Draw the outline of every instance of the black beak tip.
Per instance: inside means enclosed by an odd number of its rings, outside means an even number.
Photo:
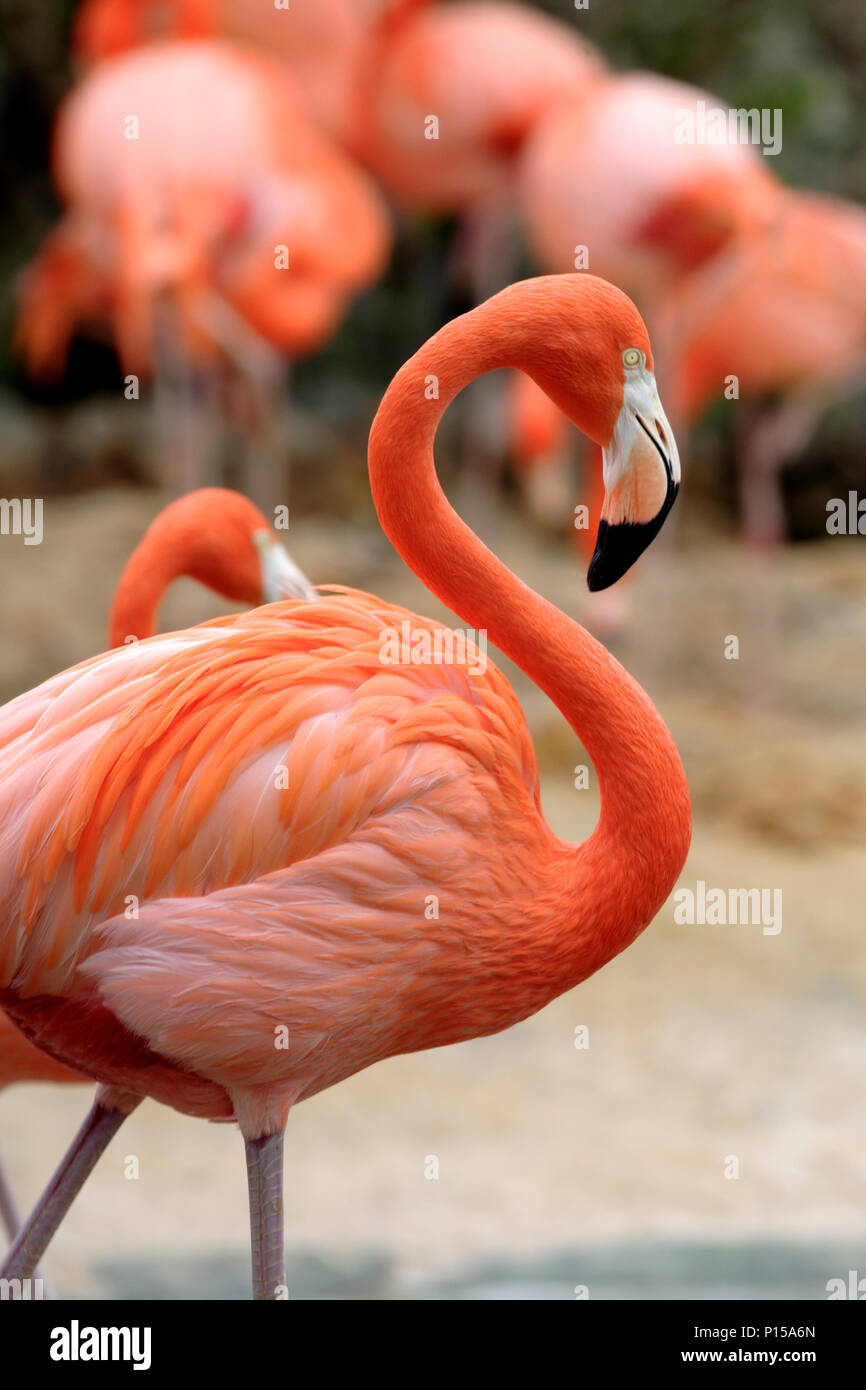
[[[588,568],[587,577],[588,588],[592,593],[604,590],[619,580],[641,555],[659,532],[678,492],[678,485],[671,484],[664,506],[656,517],[649,523],[624,523],[611,525],[602,519],[599,524],[596,547]]]
[[[598,592],[608,588],[620,579],[640,552],[638,538],[633,532],[643,529],[635,526],[610,526],[606,521],[600,521],[596,547],[587,570],[587,585],[590,592]]]

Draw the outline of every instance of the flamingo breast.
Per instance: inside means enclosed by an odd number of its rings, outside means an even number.
[[[110,1083],[145,1091],[193,1113],[222,1113],[233,1089],[272,1086],[304,1096],[390,1053],[433,1045],[501,1027],[536,998],[502,984],[507,940],[527,929],[534,894],[520,856],[542,858],[554,842],[539,810],[537,767],[521,710],[506,680],[492,665],[472,675],[466,665],[384,663],[383,635],[410,621],[414,631],[437,632],[436,625],[365,595],[343,592],[309,603],[286,602],[101,655],[10,703],[0,715],[0,904],[4,922],[0,976],[4,1006],[59,1057]]]

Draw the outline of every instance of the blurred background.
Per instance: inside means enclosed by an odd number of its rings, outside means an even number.
[[[128,555],[166,502],[190,486],[222,482],[292,511],[287,547],[313,582],[354,584],[426,613],[447,615],[393,553],[375,521],[364,467],[368,426],[391,375],[442,323],[515,277],[573,268],[574,247],[636,297],[656,345],[659,387],[678,437],[685,481],[672,519],[634,574],[608,596],[586,593],[586,539],[573,526],[573,505],[595,506],[594,461],[570,430],[500,373],[462,395],[439,430],[439,470],[453,503],[521,578],[601,635],[659,705],[684,758],[696,812],[693,848],[680,884],[782,890],[784,927],[677,925],[672,902],[625,955],[536,1017],[499,1037],[386,1062],[297,1108],[287,1138],[287,1236],[291,1297],[573,1298],[580,1285],[593,1297],[824,1297],[828,1279],[866,1273],[863,899],[866,810],[866,572],[862,534],[828,534],[828,502],[866,496],[866,151],[866,12],[856,0],[767,0],[706,8],[685,0],[625,0],[615,6],[422,4],[265,5],[0,0],[3,222],[0,235],[0,494],[45,499],[42,544],[0,535],[0,695],[5,700],[103,647],[111,598]],[[61,1297],[246,1297],[246,1202],[240,1137],[146,1103],[110,1148],[53,1246],[46,1270]],[[23,1085],[0,1096],[0,1153],[22,1208],[35,1200],[86,1106],[82,1088]],[[693,102],[678,89],[632,86],[635,71],[699,87],[710,104],[783,113],[781,152],[719,161],[714,150],[653,148],[655,114]],[[582,840],[598,816],[596,790],[574,787],[582,752],[567,724],[522,675],[503,662],[524,704],[538,753],[546,815],[559,835]],[[199,181],[181,219],[183,111],[193,107],[189,169],[202,170],[201,139],[240,129],[246,83],[268,100],[250,127],[268,149]],[[110,117],[142,108],[148,94],[167,111],[165,141],[129,188],[100,144]],[[184,578],[165,597],[159,624],[166,631],[224,612],[227,603]],[[290,246],[305,313],[270,278],[273,246]],[[126,65],[167,34],[172,78]],[[228,46],[210,74],[183,76],[192,49],[217,39]],[[345,218],[332,261],[316,217]],[[297,214],[288,190],[311,178],[311,214]],[[140,1179],[124,1178],[126,1156],[139,1157]],[[429,115],[441,122],[438,143],[423,134]]]

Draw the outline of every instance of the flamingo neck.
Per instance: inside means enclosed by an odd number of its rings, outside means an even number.
[[[158,608],[164,594],[173,581],[187,571],[181,546],[168,543],[161,532],[150,531],[128,561],[116,591],[109,620],[109,648],[121,646],[131,638],[143,640],[155,634]]]
[[[450,507],[437,481],[433,452],[434,434],[443,411],[463,387],[484,371],[509,367],[530,371],[546,351],[543,342],[493,310],[495,299],[444,327],[401,369],[388,389],[370,432],[369,465],[372,493],[381,525],[402,557],[428,587],[471,628],[480,629],[548,695],[580,738],[595,767],[601,796],[601,815],[593,835],[582,846],[564,845],[562,893],[581,918],[590,913],[592,942],[580,941],[579,957],[566,962],[562,987],[583,977],[630,943],[666,900],[683,865],[690,837],[690,806],[684,771],[671,736],[648,696],[601,644],[558,609],[522,582],[488,549]]]

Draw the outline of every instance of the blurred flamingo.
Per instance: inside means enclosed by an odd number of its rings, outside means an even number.
[[[77,327],[109,327],[125,372],[144,376],[154,372],[188,400],[195,369],[216,395],[221,370],[247,386],[247,416],[267,420],[283,361],[316,351],[334,334],[353,296],[381,273],[391,237],[384,206],[368,177],[311,125],[285,71],[264,56],[217,42],[164,42],[122,55],[96,67],[66,99],[58,116],[54,147],[55,178],[68,212],[23,280],[18,342],[33,373],[62,371],[70,336]],[[200,480],[200,458],[187,461],[184,486]]]
[[[399,203],[412,210],[447,212],[464,211],[509,193],[514,162],[526,138],[545,111],[563,100],[578,101],[603,71],[603,59],[574,29],[528,7],[494,0],[469,0],[465,3],[414,8],[390,25],[371,69],[360,140],[363,159]]]
[[[109,622],[109,648],[149,637],[156,631],[156,614],[161,597],[174,580],[182,576],[191,577],[227,599],[253,607],[291,597],[310,599],[316,593],[279,541],[272,527],[246,498],[233,491],[215,488],[187,494],[162,510],[128,560],[116,591]],[[42,1081],[53,1083],[85,1083],[90,1079],[58,1062],[27,1040],[7,1015],[0,1011],[0,1091],[14,1084]],[[0,1164],[0,1217],[11,1240],[20,1225],[9,1185]]]
[[[605,69],[601,55],[573,27],[523,5],[492,0],[469,0],[459,4],[407,7],[379,29],[370,45],[353,149],[404,211],[414,215],[447,214],[460,219],[451,251],[449,274],[476,304],[517,276],[521,242],[514,215],[514,173],[523,144],[543,114],[559,103],[587,100]],[[464,445],[467,482],[493,481],[501,468],[503,444],[494,422],[508,422],[510,411],[502,410],[502,383],[489,378],[473,387],[467,412]],[[487,510],[480,498],[479,514]]]
[[[594,85],[590,99],[556,103],[535,123],[523,147],[516,178],[522,218],[532,253],[541,267],[552,271],[584,266],[623,285],[636,298],[650,325],[663,371],[674,376],[677,351],[657,327],[668,301],[688,274],[710,264],[728,248],[746,242],[769,223],[782,190],[763,157],[749,144],[678,143],[677,130],[687,112],[696,117],[700,101],[710,108],[721,104],[705,91],[658,75],[639,72],[609,76]],[[555,461],[562,476],[568,462],[570,438],[566,423],[536,389],[523,408],[535,417],[535,434],[545,438],[545,455],[534,454],[519,440],[524,476]],[[589,509],[589,525],[572,527],[578,549],[584,556],[590,548],[603,489],[601,452],[593,448],[584,451],[580,505]],[[616,635],[625,617],[625,589],[595,599],[588,610],[596,630]],[[561,525],[584,519],[580,509],[562,508]],[[691,423],[680,417],[676,400],[670,413],[677,433]],[[515,396],[528,389],[514,381],[509,388]],[[539,490],[536,484],[528,493],[532,502]]]
[[[685,128],[683,113],[697,114],[700,101],[714,108],[718,100],[696,88],[652,73],[610,75],[593,87],[590,102],[579,98],[553,105],[534,124],[523,147],[517,174],[517,189],[530,248],[539,265],[552,271],[587,268],[629,288],[651,315],[681,275],[714,257],[732,240],[762,226],[771,212],[781,187],[751,144],[678,142],[677,131]]]
[[[357,111],[358,86],[372,36],[380,22],[409,7],[414,0],[294,0],[283,6],[246,0],[85,0],[77,15],[72,38],[73,54],[84,67],[152,41],[169,38],[201,39],[222,36],[265,51],[285,65],[300,92],[307,111],[317,125],[345,145],[351,144]]]
[[[729,385],[735,385],[738,399],[760,403],[759,413],[747,415],[737,451],[743,519],[747,539],[757,547],[772,547],[784,539],[786,527],[780,484],[781,466],[806,445],[828,403],[862,388],[866,371],[866,208],[837,199],[787,190],[777,198],[772,217],[758,233],[733,243],[727,252],[681,280],[658,316],[658,331],[667,346],[678,417],[690,426],[697,422],[713,399],[722,399]]]
[[[663,904],[683,864],[690,837],[689,791],[673,741],[648,697],[610,655],[574,622],[515,578],[452,511],[437,483],[431,447],[441,412],[478,372],[511,366],[531,373],[578,426],[609,452],[610,491],[595,564],[600,582],[611,582],[652,534],[649,499],[663,517],[676,491],[679,461],[655,388],[647,331],[629,299],[593,276],[560,276],[517,283],[441,330],[396,374],[373,424],[369,452],[371,486],[380,521],[399,552],[438,597],[524,669],[568,718],[597,768],[603,809],[594,834],[578,847],[558,840],[542,817],[535,754],[519,703],[504,677],[451,632],[453,662],[405,660],[393,645],[408,624],[413,646],[443,644],[449,630],[371,595],[347,590],[274,606],[128,646],[66,671],[5,707],[1,716],[0,984],[3,1004],[33,1040],[101,1081],[95,1107],[4,1266],[4,1277],[21,1277],[33,1266],[98,1154],[144,1094],[201,1117],[237,1120],[246,1141],[255,1297],[284,1296],[282,1145],[291,1105],[386,1057],[500,1031],[580,982],[631,943]]]

